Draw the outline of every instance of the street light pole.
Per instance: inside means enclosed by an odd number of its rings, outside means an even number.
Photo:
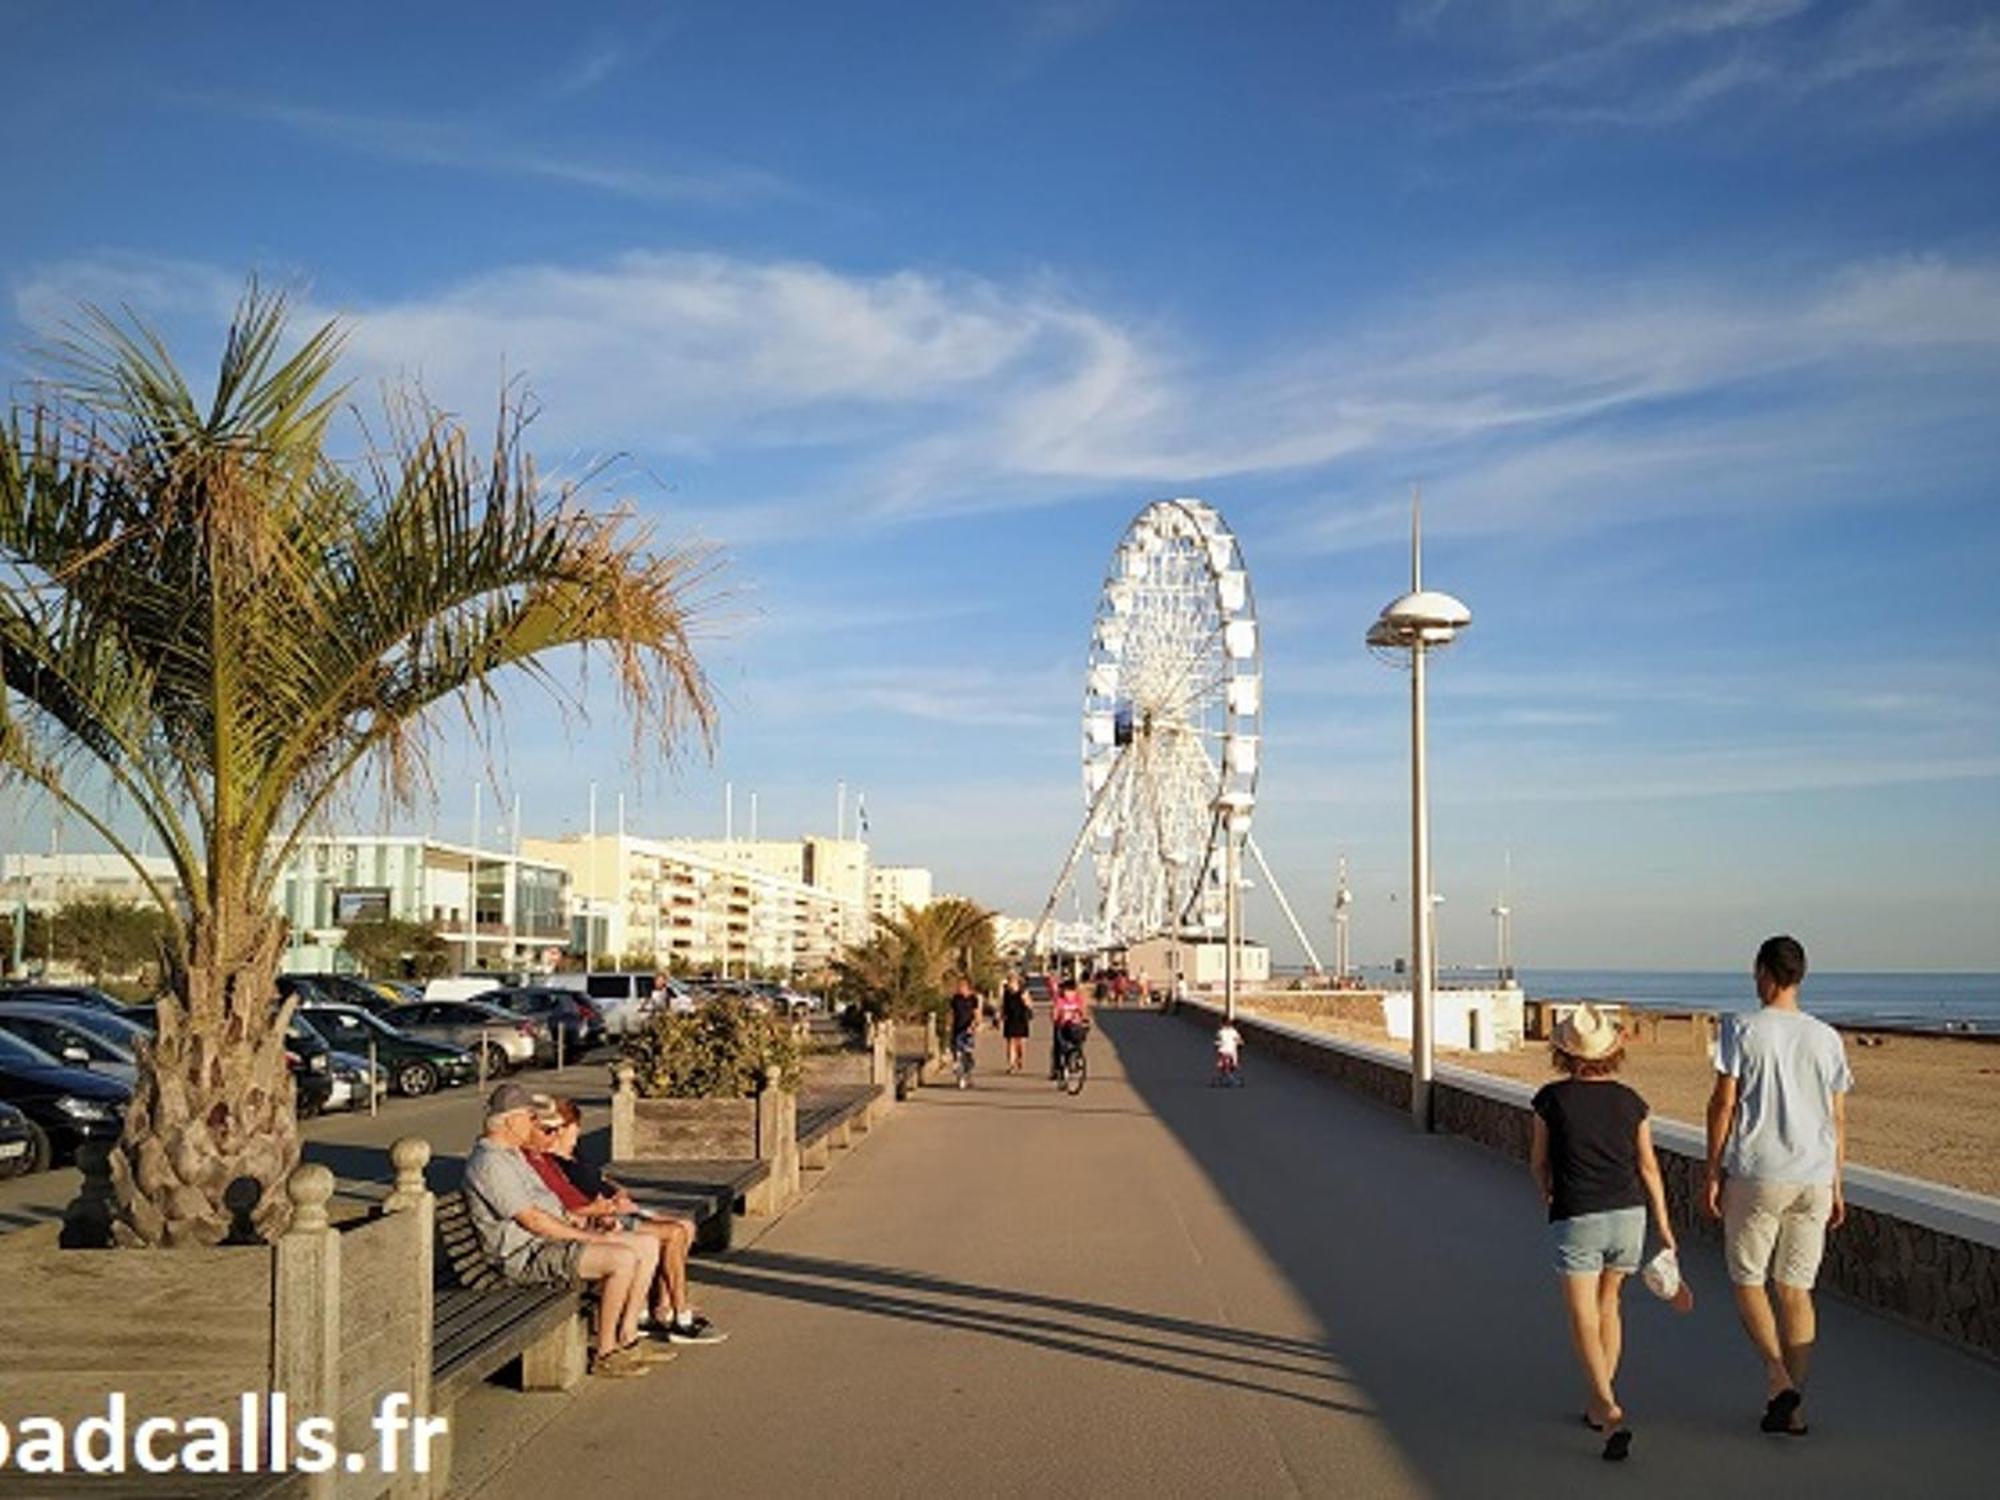
[[[1434,902],[1430,872],[1425,669],[1428,651],[1450,644],[1471,621],[1471,611],[1454,596],[1422,587],[1420,501],[1413,495],[1411,591],[1386,606],[1366,636],[1368,646],[1399,659],[1406,652],[1411,679],[1412,906],[1412,1044],[1410,1109],[1415,1127],[1428,1133],[1433,1127],[1435,954],[1433,950]]]
[[[1231,1025],[1235,1019],[1239,978],[1239,950],[1241,939],[1240,888],[1240,851],[1253,801],[1250,794],[1239,790],[1223,792],[1213,804],[1225,839],[1225,907],[1224,1018]]]

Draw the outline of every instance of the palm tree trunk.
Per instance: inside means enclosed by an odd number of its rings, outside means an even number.
[[[261,1238],[273,1239],[285,1229],[291,1208],[283,1186],[299,1155],[293,1085],[285,1057],[283,1015],[273,999],[275,976],[284,936],[280,920],[260,910],[242,909],[195,917],[189,924],[188,959],[184,966],[169,955],[155,1038],[143,1051],[121,1141],[111,1157],[119,1244],[147,1246],[214,1245],[230,1235],[238,1202]],[[230,1193],[231,1185],[247,1177],[257,1184],[256,1195]]]

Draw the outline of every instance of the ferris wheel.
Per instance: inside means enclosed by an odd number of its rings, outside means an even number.
[[[1243,838],[1315,968],[1319,963],[1247,829],[1258,786],[1263,698],[1261,645],[1250,579],[1238,541],[1214,506],[1193,498],[1154,501],[1133,518],[1113,551],[1094,610],[1081,713],[1081,765],[1086,814],[1030,943],[1038,950],[1043,932],[1087,855],[1095,894],[1086,928],[1092,949],[1121,948],[1160,935],[1214,936],[1226,922],[1226,838]]]

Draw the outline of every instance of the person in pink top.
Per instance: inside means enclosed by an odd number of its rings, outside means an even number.
[[[1052,1044],[1050,1079],[1060,1079],[1064,1061],[1070,1048],[1082,1046],[1089,1022],[1088,1004],[1074,978],[1064,980],[1051,1006]]]

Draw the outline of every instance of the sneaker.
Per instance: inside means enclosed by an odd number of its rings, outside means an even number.
[[[684,1325],[677,1322],[669,1326],[667,1333],[668,1342],[672,1344],[713,1344],[725,1341],[729,1335],[715,1327],[704,1315],[696,1314],[690,1323]]]
[[[630,1347],[594,1354],[589,1363],[590,1375],[612,1378],[630,1378],[642,1376],[649,1372],[649,1363]]]

